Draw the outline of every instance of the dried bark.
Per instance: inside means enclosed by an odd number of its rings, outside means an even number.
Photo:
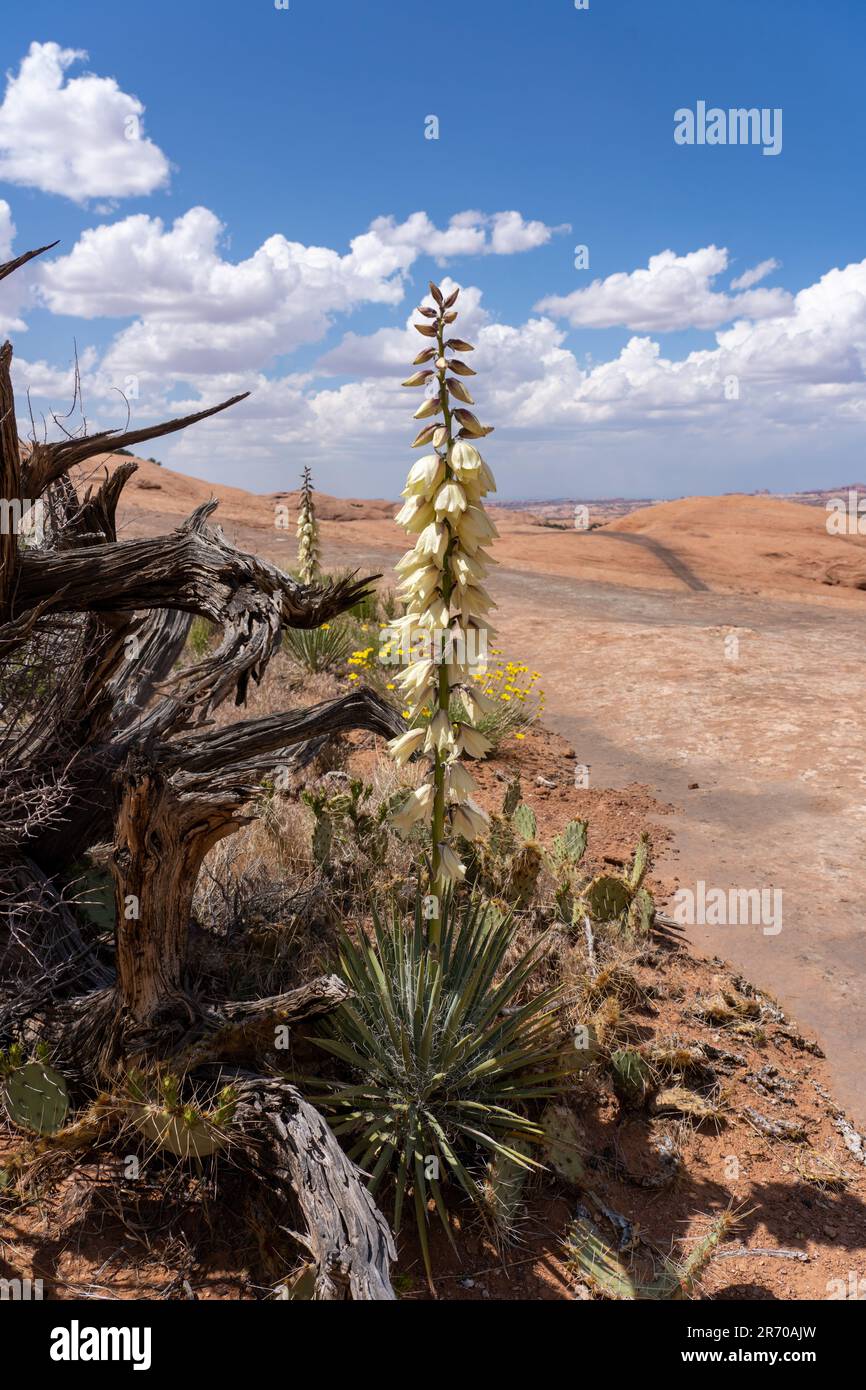
[[[237,1085],[239,1100],[235,1116],[247,1132],[259,1133],[269,1141],[267,1177],[294,1190],[307,1227],[306,1233],[295,1233],[295,1238],[309,1250],[316,1268],[315,1297],[320,1300],[393,1300],[395,1296],[389,1277],[389,1264],[397,1257],[391,1232],[363,1184],[358,1168],[346,1157],[321,1115],[290,1084],[274,1079],[252,1078]]]

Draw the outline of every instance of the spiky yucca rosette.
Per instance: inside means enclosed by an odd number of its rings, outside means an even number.
[[[313,584],[320,577],[320,560],[318,527],[313,499],[311,471],[308,465],[304,467],[297,525],[299,575],[304,584]]]
[[[465,406],[475,403],[461,378],[476,374],[458,355],[474,351],[472,344],[446,334],[457,315],[453,308],[459,289],[445,298],[437,285],[429,285],[435,307],[419,308],[426,322],[414,324],[419,333],[436,341],[414,359],[420,370],[402,384],[426,389],[427,396],[414,418],[434,421],[423,426],[412,447],[431,444],[434,449],[411,468],[403,495],[406,500],[396,519],[417,540],[396,566],[406,614],[398,623],[401,650],[412,658],[397,678],[413,728],[388,745],[399,764],[420,750],[429,758],[429,773],[394,818],[398,829],[405,831],[421,820],[431,826],[430,892],[438,902],[449,884],[464,877],[465,868],[449,842],[456,834],[472,839],[485,832],[488,818],[473,799],[475,785],[463,759],[483,757],[492,745],[473,725],[492,706],[472,679],[485,671],[491,600],[482,583],[492,562],[483,547],[497,535],[481,500],[496,487],[493,477],[473,441],[490,433]],[[430,921],[430,942],[437,945],[438,913]],[[455,708],[461,709],[461,717],[451,718]]]

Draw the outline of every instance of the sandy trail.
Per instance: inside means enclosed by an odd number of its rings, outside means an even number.
[[[772,935],[758,925],[690,926],[688,935],[700,950],[731,960],[790,1009],[804,1028],[816,1032],[832,1060],[840,1101],[866,1124],[866,1099],[862,1082],[866,1053],[866,938],[856,872],[866,852],[866,729],[862,715],[866,663],[864,619],[858,614],[731,595],[654,593],[499,571],[496,586],[501,605],[500,646],[528,657],[544,673],[547,702],[546,722],[571,741],[594,786],[645,784],[674,806],[674,857],[669,866],[684,886],[782,889],[782,931]]]
[[[866,1127],[866,937],[857,871],[866,856],[866,723],[862,714],[866,681],[866,620],[857,611],[690,588],[679,592],[589,582],[501,567],[494,574],[498,644],[509,658],[524,660],[543,673],[547,704],[545,722],[568,739],[595,787],[646,786],[672,807],[673,846],[658,864],[684,887],[781,890],[782,929],[774,934],[772,921],[732,925],[690,925],[687,933],[698,950],[730,961],[779,1000],[829,1054],[839,1100]],[[351,557],[355,564],[386,565],[397,553],[375,549]]]

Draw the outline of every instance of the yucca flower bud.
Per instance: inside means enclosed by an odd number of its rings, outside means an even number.
[[[489,827],[489,816],[471,800],[463,804],[454,805],[451,812],[451,826],[454,832],[461,835],[470,840],[476,839],[484,835]]]
[[[426,737],[426,730],[423,728],[413,729],[390,741],[387,746],[392,757],[400,765],[406,762],[415,752],[419,750]]]
[[[465,867],[456,854],[446,842],[440,842],[434,846],[434,853],[438,861],[440,877],[443,886],[462,880],[465,876]]]

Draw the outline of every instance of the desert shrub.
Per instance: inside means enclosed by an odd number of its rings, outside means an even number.
[[[352,644],[352,630],[345,622],[333,622],[314,629],[288,629],[283,636],[288,651],[298,664],[311,673],[335,669],[345,661]]]
[[[410,1188],[424,1261],[430,1276],[427,1206],[431,1197],[447,1235],[452,1239],[443,1195],[452,1184],[484,1212],[486,1200],[483,1177],[472,1172],[480,1153],[501,1155],[528,1169],[536,1165],[515,1141],[540,1142],[544,1134],[528,1113],[533,1102],[560,1092],[574,1068],[574,1050],[565,1048],[559,1014],[559,990],[555,987],[533,995],[529,987],[535,966],[547,947],[543,935],[503,970],[512,935],[512,921],[482,905],[446,895],[440,906],[441,944],[438,960],[430,953],[422,899],[418,896],[411,925],[393,910],[387,920],[373,910],[373,940],[342,938],[341,967],[354,997],[325,1020],[317,1040],[351,1079],[319,1082],[317,1101],[334,1116],[333,1128],[348,1141],[350,1154],[370,1176],[373,1192],[388,1182],[393,1188],[395,1228],[399,1227]]]

